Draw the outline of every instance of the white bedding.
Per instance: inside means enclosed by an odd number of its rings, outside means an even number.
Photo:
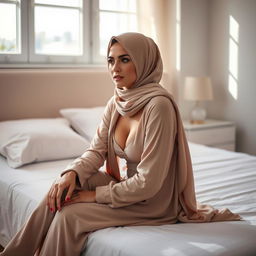
[[[135,256],[140,255],[155,256],[160,255],[164,256],[201,255],[256,255],[256,157],[198,145],[190,144],[194,171],[197,199],[202,203],[208,203],[217,208],[227,207],[243,217],[245,221],[237,222],[228,222],[197,224],[183,224],[167,225],[156,227],[118,227],[105,229],[92,233],[89,237],[86,251],[81,255],[92,256]],[[31,164],[17,169],[8,168],[5,158],[0,157],[0,244],[5,245],[19,228],[42,198],[53,181],[65,166],[69,163],[72,159]]]

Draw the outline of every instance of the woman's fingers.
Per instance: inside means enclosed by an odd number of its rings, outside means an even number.
[[[61,197],[63,192],[65,188],[65,187],[66,186],[61,183],[59,183],[57,188],[58,188],[56,195],[56,202],[57,208],[60,212],[61,208]]]
[[[52,201],[52,197],[54,193],[56,181],[52,184],[52,185],[48,193],[47,200],[47,204],[50,210],[52,211],[53,210]]]
[[[50,207],[50,196],[54,187],[54,184],[53,184],[50,189],[47,195],[47,206]]]
[[[61,208],[61,202],[62,196],[64,192],[64,190],[69,186],[64,182],[59,181],[59,182],[55,184],[51,199],[53,200],[51,205],[54,213],[56,209],[54,208],[58,207],[57,208],[60,212]]]
[[[49,191],[48,194],[47,204],[51,211],[55,212],[57,206],[57,210],[61,210],[61,204],[65,197],[65,201],[66,200],[70,199],[75,188],[76,182],[76,173],[73,171],[71,171],[65,174],[54,182]],[[65,196],[65,194],[67,190],[67,195]]]
[[[58,184],[54,184],[53,189],[50,194],[49,203],[50,210],[53,212],[55,212],[56,205],[56,201],[55,200],[58,189]]]
[[[69,201],[70,200],[72,195],[75,188],[75,184],[71,184],[69,187],[65,200],[65,201]]]
[[[62,205],[63,207],[68,205],[80,202],[81,200],[80,196],[79,191],[75,191],[72,195],[70,199],[68,201],[64,201]]]

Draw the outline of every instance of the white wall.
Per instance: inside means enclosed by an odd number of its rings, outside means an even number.
[[[256,155],[256,82],[255,78],[256,72],[256,0],[181,0],[181,23],[182,27],[181,34],[181,66],[179,90],[179,103],[183,118],[188,118],[190,109],[192,104],[183,100],[182,96],[183,86],[183,77],[191,75],[210,75],[213,81],[214,101],[205,104],[208,110],[208,117],[217,119],[230,120],[235,122],[237,129],[236,139],[237,141],[237,151],[245,152]],[[238,58],[232,61],[233,64],[237,63],[238,70],[236,82],[237,82],[237,100],[231,95],[229,88],[229,45],[230,35],[229,24],[230,14],[239,25],[239,38],[237,46],[238,52]]]
[[[210,73],[213,80],[215,95],[215,104],[210,104],[208,109],[210,116],[215,118],[231,120],[235,122],[237,129],[236,139],[237,141],[237,151],[245,152],[256,155],[256,77],[255,79],[256,71],[256,0],[215,0],[209,2],[210,18],[210,41],[209,64]],[[239,35],[237,44],[238,54],[238,59],[235,55],[235,52],[230,50],[229,44],[230,36],[230,15],[237,22]],[[237,79],[234,80],[237,82],[237,97],[233,97],[229,85],[229,77],[231,75],[229,68],[229,61],[230,53],[234,57],[232,64],[237,63]]]
[[[189,111],[194,103],[192,102],[188,102],[183,100],[183,93],[184,77],[189,76],[207,76],[209,73],[209,62],[208,58],[209,46],[209,23],[208,6],[209,4],[207,0],[181,0],[181,64],[179,90],[179,104],[182,116],[185,120],[189,118]]]

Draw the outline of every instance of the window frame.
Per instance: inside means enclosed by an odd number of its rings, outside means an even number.
[[[89,9],[89,1],[87,0],[82,1],[82,6],[80,11],[82,12],[80,15],[82,30],[80,31],[81,35],[82,45],[82,55],[76,56],[78,55],[65,55],[43,54],[36,54],[35,49],[35,31],[34,26],[35,28],[34,16],[35,6],[40,6],[40,4],[34,4],[34,0],[30,1],[29,14],[29,30],[32,34],[29,38],[29,62],[32,63],[54,64],[58,63],[62,64],[66,63],[70,64],[74,64],[78,63],[81,64],[85,64],[89,62],[89,57],[85,50],[89,43],[88,31],[89,21],[87,13]],[[80,9],[78,8],[68,7],[64,6],[60,6],[59,8],[74,9]],[[46,4],[43,6],[48,6],[54,8],[59,6],[54,6]]]

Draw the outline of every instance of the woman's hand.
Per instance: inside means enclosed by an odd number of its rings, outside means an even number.
[[[61,210],[61,198],[65,189],[66,191],[67,189],[67,193],[65,197],[65,201],[69,201],[71,197],[76,185],[76,178],[77,174],[73,171],[69,171],[55,181],[51,187],[48,193],[48,197],[47,204],[52,212],[55,212],[56,208],[56,206],[59,211]]]
[[[64,202],[63,205],[64,206],[65,206],[76,203],[92,203],[96,202],[96,192],[94,191],[88,191],[85,190],[81,191],[75,191],[72,195],[70,200]]]

